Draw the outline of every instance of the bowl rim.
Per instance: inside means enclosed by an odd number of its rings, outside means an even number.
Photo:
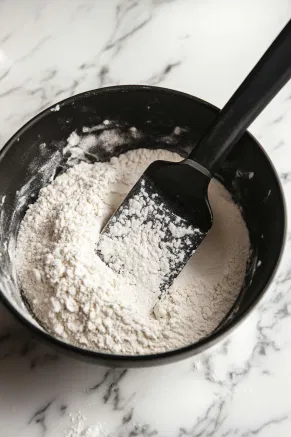
[[[263,298],[269,287],[278,269],[284,251],[286,240],[287,216],[286,203],[281,182],[277,172],[270,158],[261,145],[248,130],[244,135],[248,135],[260,150],[268,162],[275,177],[280,195],[284,214],[282,218],[283,224],[283,229],[281,247],[273,270],[269,275],[263,288],[258,296],[244,312],[237,318],[232,318],[229,323],[223,326],[217,331],[215,331],[208,336],[192,344],[177,349],[159,353],[139,355],[125,355],[104,353],[75,346],[55,337],[48,332],[39,328],[23,316],[10,301],[0,288],[0,299],[9,310],[15,315],[18,320],[32,331],[36,336],[46,340],[50,344],[56,346],[60,350],[64,349],[68,352],[73,353],[75,357],[81,357],[95,360],[104,364],[110,363],[116,366],[128,366],[141,367],[144,365],[151,365],[164,364],[171,361],[177,361],[198,353],[203,349],[208,349],[214,344],[224,339],[238,326],[245,320]],[[88,96],[111,93],[142,91],[153,93],[157,93],[168,94],[173,96],[192,100],[199,105],[209,109],[215,114],[220,110],[216,106],[202,99],[190,94],[168,88],[146,85],[118,85],[99,88],[80,93],[62,100],[50,106],[39,113],[23,125],[4,145],[0,152],[0,160],[4,157],[6,153],[18,140],[24,133],[43,118],[55,111],[58,105],[60,111],[62,107],[84,98]]]

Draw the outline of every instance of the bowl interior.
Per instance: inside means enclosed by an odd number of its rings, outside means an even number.
[[[176,151],[185,156],[192,149],[216,115],[217,109],[199,99],[174,91],[150,87],[132,87],[109,88],[82,94],[66,100],[54,107],[43,112],[25,126],[7,143],[0,156],[1,248],[0,287],[4,297],[22,317],[42,330],[30,315],[21,298],[17,283],[13,259],[17,234],[20,222],[29,204],[35,200],[41,187],[45,185],[55,176],[66,169],[68,165],[68,157],[63,152],[68,136],[74,131],[82,133],[82,127],[95,128],[94,135],[101,135],[104,129],[109,132],[115,129],[127,139],[121,144],[100,144],[94,147],[87,156],[88,160],[107,160],[128,150],[136,148],[163,148]],[[249,262],[244,286],[235,305],[213,335],[218,336],[234,324],[249,310],[262,294],[271,278],[279,260],[284,238],[285,215],[281,189],[274,169],[265,153],[251,135],[245,134],[234,148],[216,176],[225,185],[241,208],[249,230],[252,250],[252,255]],[[139,134],[130,134],[132,127],[136,128]],[[109,120],[110,124],[99,126],[104,120]]]

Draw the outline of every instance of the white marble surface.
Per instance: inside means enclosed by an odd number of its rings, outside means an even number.
[[[70,429],[72,417],[82,413],[85,417],[78,434],[66,434],[70,437],[82,436],[82,429],[92,424],[97,428],[89,437],[151,437],[210,437],[291,436],[291,236],[289,232],[285,254],[277,276],[262,304],[226,342],[204,354],[177,364],[142,370],[111,370],[83,363],[58,355],[35,340],[1,306],[0,311],[0,437],[62,437]],[[291,15],[291,0],[152,0],[0,0],[0,142],[1,146],[21,125],[46,106],[76,93],[105,85],[132,83],[158,84],[194,94],[219,106],[223,105]],[[289,209],[291,204],[291,82],[281,92],[250,129],[260,140],[275,164],[281,177]]]

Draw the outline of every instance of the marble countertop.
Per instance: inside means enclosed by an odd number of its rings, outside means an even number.
[[[0,435],[4,437],[77,437],[82,436],[101,437],[195,437],[214,436],[257,437],[290,436],[291,429],[291,235],[289,231],[284,257],[274,282],[259,308],[223,343],[205,353],[179,363],[156,368],[129,370],[108,369],[79,362],[59,355],[33,338],[0,306]],[[42,109],[73,94],[107,85],[135,83],[155,84],[181,90],[205,99],[221,107],[227,100],[287,21],[291,15],[291,0],[206,0],[151,0],[0,0],[0,146],[23,124]],[[291,84],[289,83],[262,114],[250,129],[261,142],[272,159],[280,175],[289,208],[291,203]],[[88,426],[95,426],[89,433]]]

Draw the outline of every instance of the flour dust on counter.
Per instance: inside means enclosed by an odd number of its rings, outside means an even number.
[[[104,437],[108,436],[108,434],[101,423],[99,423],[89,426],[85,426],[86,417],[79,412],[76,414],[70,414],[71,421],[71,425],[65,433],[63,437]]]
[[[21,224],[18,237],[16,258],[19,283],[31,311],[40,324],[53,335],[67,342],[90,350],[131,355],[164,352],[191,344],[210,334],[219,324],[233,305],[243,285],[249,252],[249,239],[248,232],[240,211],[225,188],[216,180],[212,181],[209,188],[209,197],[214,216],[213,226],[207,237],[167,292],[160,294],[161,269],[161,258],[163,258],[163,268],[168,269],[170,265],[164,248],[155,241],[147,241],[146,227],[151,225],[141,203],[132,206],[130,229],[135,233],[135,250],[143,251],[144,261],[141,266],[136,266],[128,247],[120,247],[120,271],[113,270],[98,255],[96,251],[102,228],[150,163],[159,159],[173,161],[182,160],[179,155],[163,150],[137,149],[113,158],[108,162],[82,163],[73,166],[40,191],[37,201],[30,206]],[[179,239],[187,233],[187,229],[179,229],[176,223],[173,228],[173,243],[179,246]],[[130,271],[121,267],[126,262],[135,267]],[[70,137],[71,144],[79,139]],[[124,229],[119,229],[120,235],[124,234]]]

